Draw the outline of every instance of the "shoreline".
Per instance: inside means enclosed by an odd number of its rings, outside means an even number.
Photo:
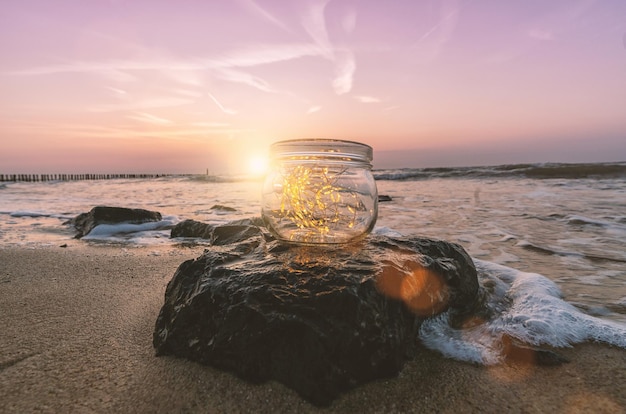
[[[521,364],[485,367],[448,359],[425,349],[408,362],[398,377],[365,384],[341,396],[329,407],[321,409],[308,404],[287,387],[273,381],[258,385],[249,384],[226,372],[174,357],[155,357],[152,345],[152,334],[167,284],[180,264],[201,254],[204,247],[181,248],[161,247],[92,246],[75,242],[66,247],[0,248],[0,322],[4,329],[0,342],[0,412],[306,412],[524,412],[528,413],[567,412],[626,413],[626,350],[601,344],[586,343],[557,351],[572,362],[556,367],[540,367]]]

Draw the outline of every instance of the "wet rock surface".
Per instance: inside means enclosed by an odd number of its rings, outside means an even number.
[[[449,309],[451,323],[460,325],[470,315],[480,311],[482,296],[473,262],[460,245],[430,239],[371,236],[357,244],[329,247],[298,246],[281,244],[256,222],[245,220],[234,224],[204,227],[190,222],[181,227],[194,228],[217,242],[196,259],[182,263],[167,286],[164,304],[156,321],[153,342],[157,355],[173,355],[234,372],[242,378],[254,382],[276,380],[295,390],[304,398],[316,405],[327,405],[342,392],[371,380],[396,376],[418,348],[417,334],[420,324],[426,318]]]
[[[262,222],[260,219],[246,219],[239,221],[235,221],[225,225],[217,226],[194,220],[188,219],[177,224],[171,231],[171,238],[185,237],[186,238],[200,238],[209,240],[212,245],[223,245],[237,242],[256,235],[260,235]]]
[[[237,211],[235,208],[228,206],[217,204],[215,205],[214,205],[209,209],[213,210],[227,212],[233,212]]]
[[[92,208],[88,213],[82,213],[66,223],[74,227],[78,233],[74,237],[79,239],[88,234],[95,227],[101,224],[110,224],[127,223],[140,224],[148,222],[155,222],[159,221],[163,218],[159,212],[142,209],[135,209],[120,207],[99,206]]]

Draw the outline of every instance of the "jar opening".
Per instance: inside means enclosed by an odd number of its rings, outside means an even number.
[[[373,151],[372,147],[358,142],[332,139],[317,139],[298,139],[282,141],[277,142],[271,145],[270,150],[271,158],[276,159],[299,160],[303,161],[321,159],[330,159],[351,162],[360,162],[371,163],[373,159]]]

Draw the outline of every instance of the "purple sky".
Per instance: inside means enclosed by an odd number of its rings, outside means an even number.
[[[331,0],[327,1],[247,0],[167,0],[7,0],[0,3],[0,173],[39,172],[205,172],[242,172],[276,140],[309,137],[340,138],[364,142],[375,148],[375,168],[475,165],[527,162],[626,161],[626,0],[475,0],[425,1]]]

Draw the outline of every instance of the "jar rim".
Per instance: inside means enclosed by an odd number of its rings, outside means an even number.
[[[270,152],[273,158],[284,158],[282,157],[295,158],[306,157],[311,155],[311,153],[320,153],[324,157],[350,159],[348,160],[371,162],[373,159],[373,148],[369,145],[354,141],[336,139],[320,138],[304,138],[300,139],[295,139],[279,141],[274,143],[270,146]]]

